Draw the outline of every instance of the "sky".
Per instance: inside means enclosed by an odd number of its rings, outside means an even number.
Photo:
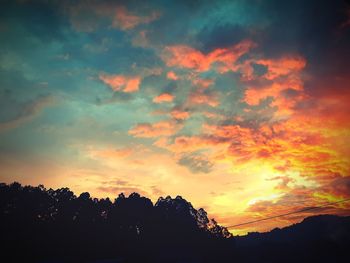
[[[197,208],[202,207],[222,225],[227,226],[338,201],[350,197],[350,7],[345,1],[281,1],[277,0],[225,1],[131,1],[45,1],[13,0],[0,3],[0,181],[36,185],[43,184],[48,188],[68,187],[77,194],[87,191],[93,196],[114,198],[120,193],[137,192],[155,201],[161,196],[182,196]],[[350,203],[339,203],[303,213],[230,229],[235,234],[268,230],[301,221],[304,217],[321,213],[350,215]]]

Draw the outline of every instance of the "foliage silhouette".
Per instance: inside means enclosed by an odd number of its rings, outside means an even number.
[[[224,261],[231,257],[233,242],[233,238],[226,228],[220,226],[213,220],[209,220],[206,213],[203,209],[195,210],[191,204],[179,196],[174,199],[170,197],[160,198],[155,205],[149,199],[132,192],[128,198],[121,194],[113,202],[108,199],[92,199],[89,193],[82,193],[78,198],[68,188],[52,189],[47,190],[41,185],[37,187],[27,186],[22,187],[19,183],[13,183],[9,185],[0,184],[1,225],[3,229],[1,235],[3,250],[15,262],[25,261],[42,262],[50,262],[55,259],[65,262],[90,262],[103,259],[117,259],[123,262],[181,262],[196,261],[208,262],[215,258]]]

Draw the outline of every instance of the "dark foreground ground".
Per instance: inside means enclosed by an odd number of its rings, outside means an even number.
[[[223,227],[219,225],[212,219],[208,219],[206,212],[202,209],[197,210],[188,202],[179,196],[175,198],[160,198],[154,205],[150,200],[135,193],[127,197],[122,194],[112,201],[108,199],[92,199],[88,193],[84,193],[77,197],[67,188],[53,190],[40,187],[22,186],[16,182],[10,185],[0,184],[0,235],[2,262],[94,262],[98,263],[135,262],[243,262],[350,262],[350,217],[343,217],[324,215],[306,218],[300,223],[281,229],[275,229],[266,233],[254,233],[241,237],[234,237]]]

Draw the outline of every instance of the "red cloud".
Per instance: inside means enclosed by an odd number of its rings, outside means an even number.
[[[158,12],[154,12],[152,13],[148,16],[138,16],[129,12],[125,7],[121,6],[119,6],[116,11],[112,26],[115,27],[119,28],[123,30],[129,30],[134,28],[140,24],[146,24],[151,22],[159,18],[160,14]]]
[[[217,70],[222,73],[231,70],[236,70],[237,68],[235,64],[238,58],[246,53],[254,46],[253,42],[247,40],[239,43],[238,44],[228,48],[218,48],[207,54],[203,54],[202,52],[195,49],[191,47],[183,45],[179,45],[171,46],[166,47],[161,55],[161,57],[165,62],[167,66],[172,67],[178,67],[183,68],[192,69],[199,72],[208,71],[212,67],[214,63],[218,64]]]
[[[135,76],[115,75],[111,75],[101,74],[99,77],[103,82],[111,87],[114,91],[118,91],[129,92],[129,93],[138,91],[139,90],[139,86],[141,82],[141,77],[139,76]]]
[[[157,96],[153,99],[153,102],[158,103],[168,102],[172,102],[174,99],[174,95],[173,95],[169,93],[163,93]]]

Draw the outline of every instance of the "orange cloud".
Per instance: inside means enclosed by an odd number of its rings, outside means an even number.
[[[195,78],[192,82],[193,85],[196,86],[200,87],[205,89],[214,84],[214,80],[212,79],[207,79]]]
[[[299,56],[294,56],[296,57],[289,56],[291,57],[284,57],[280,59],[274,59],[276,60],[268,59],[263,59],[255,61],[256,64],[267,66],[268,72],[263,76],[267,79],[274,79],[280,76],[287,75],[294,72],[298,72],[305,68],[306,64],[306,60],[303,58]]]
[[[162,121],[151,124],[149,123],[144,123],[138,124],[130,130],[129,129],[129,134],[133,135],[135,137],[151,138],[155,137],[164,136],[169,136],[174,134],[183,127],[182,126],[182,125],[170,120],[166,120],[168,121]]]
[[[302,91],[303,89],[303,84],[300,78],[298,77],[291,77],[289,78],[285,78],[281,80],[275,81],[270,84],[263,86],[256,86],[258,87],[251,86],[246,89],[245,94],[245,102],[246,102],[250,105],[258,105],[260,101],[268,97],[278,98],[282,96],[281,92],[288,90],[295,91]]]
[[[105,149],[97,151],[93,151],[92,154],[97,157],[108,158],[124,158],[129,156],[133,153],[133,149],[131,148],[127,148],[113,149],[107,148],[109,149]]]
[[[329,213],[343,215],[349,213],[349,204],[332,204],[325,206],[323,206],[325,203],[338,201],[349,197],[350,183],[350,177],[340,177],[332,178],[332,180],[319,186],[307,187],[303,185],[291,187],[288,185],[294,184],[296,180],[283,176],[272,178],[273,179],[283,180],[276,188],[283,191],[274,200],[270,200],[262,198],[252,202],[246,210],[246,213],[257,219],[295,211],[299,211],[307,207],[316,207],[320,206],[324,207],[314,210],[306,211],[302,213],[273,220],[267,225],[259,225],[260,230],[266,228],[267,230],[276,225],[282,226],[291,224],[301,220],[305,217],[312,215]],[[288,186],[280,188],[281,184],[287,185]]]
[[[209,147],[208,142],[208,141],[203,138],[199,136],[178,136],[180,137],[176,137],[173,144],[167,146],[167,148],[174,152],[193,152],[195,151],[204,149]]]
[[[190,113],[186,111],[183,111],[179,109],[175,109],[171,111],[171,115],[174,119],[183,120],[188,119],[190,117]]]
[[[302,143],[293,146],[294,139],[290,137],[290,142],[283,144],[291,134],[287,134],[285,138],[273,138],[274,143],[268,144],[266,150],[272,150],[274,144],[282,146],[277,152],[264,157],[265,159],[259,162],[257,158],[253,156],[240,163],[235,161],[241,154],[241,152],[235,151],[231,151],[228,156],[234,163],[235,170],[241,171],[242,167],[250,170],[250,173],[254,171],[252,165],[261,164],[255,173],[256,180],[262,176],[266,179],[261,186],[265,186],[276,180],[276,184],[268,189],[265,194],[261,191],[249,196],[250,200],[247,207],[242,214],[247,218],[241,222],[252,220],[299,210],[306,207],[318,206],[330,201],[336,201],[349,197],[349,177],[337,176],[331,175],[333,169],[337,170],[341,167],[336,167],[335,162],[339,162],[338,156],[331,154],[330,155],[323,153],[328,148],[316,149],[320,145],[325,145],[314,142],[304,146]],[[324,213],[344,214],[349,212],[349,206],[339,204],[321,209],[299,214],[298,216],[272,220],[266,224],[236,227],[234,231],[240,231],[245,232],[255,230],[264,231],[275,227],[289,225],[307,216],[315,214]],[[263,165],[271,165],[288,160],[287,169],[274,172],[272,169],[268,174],[262,169]],[[245,144],[246,152],[250,153],[259,149],[266,146],[262,143],[257,142],[257,146],[256,150],[251,146]],[[319,180],[323,177],[328,179],[323,180]],[[254,180],[249,183],[254,185]],[[257,135],[253,132],[253,136]],[[308,157],[303,158],[304,155]],[[349,173],[342,173],[345,175]]]
[[[216,49],[211,52],[207,54],[204,54],[200,51],[188,46],[182,45],[169,46],[164,49],[161,55],[161,57],[165,62],[168,67],[176,67],[183,68],[192,69],[199,72],[208,71],[214,64],[218,64],[217,66],[218,71],[222,73],[231,70],[236,70],[237,68],[235,64],[238,58],[245,54],[254,46],[253,42],[247,40],[239,43],[238,44],[228,48],[222,48]]]
[[[129,12],[124,6],[119,6],[116,11],[115,16],[114,15],[112,26],[124,30],[128,30],[132,29],[141,24],[147,24],[159,18],[160,14],[157,12],[153,12],[148,16],[138,16]]]
[[[171,71],[170,70],[167,74],[167,78],[171,80],[177,80],[179,78],[176,74],[175,72]]]
[[[215,138],[211,138],[210,136],[201,135],[187,136],[182,135],[176,137],[173,142],[169,142],[169,140],[165,138],[161,138],[154,143],[158,147],[166,149],[173,153],[194,152],[200,150],[206,150],[210,149],[215,151],[215,147],[216,147],[220,144],[224,144],[227,142],[220,141]]]
[[[157,96],[153,99],[153,102],[158,103],[168,102],[172,102],[174,99],[174,95],[173,95],[169,93],[163,93]]]
[[[141,82],[141,78],[140,76],[136,76],[116,75],[111,75],[101,74],[99,77],[103,82],[109,86],[115,91],[121,91],[129,93],[135,92],[139,90],[139,87]]]
[[[278,171],[285,171],[289,169],[318,177],[329,174],[332,171],[336,171],[344,176],[350,173],[350,159],[345,157],[349,152],[344,145],[344,140],[339,140],[342,136],[344,130],[339,130],[338,134],[333,128],[331,133],[327,128],[327,123],[318,118],[314,119],[311,115],[301,111],[300,115],[295,113],[289,119],[273,123],[261,125],[259,128],[247,127],[243,127],[239,125],[203,125],[203,133],[206,134],[205,138],[210,138],[211,143],[228,143],[228,147],[226,153],[226,157],[237,163],[248,163],[253,160],[263,159],[274,165]],[[289,164],[281,170],[281,166],[282,160]]]
[[[226,118],[225,115],[220,114],[213,112],[205,111],[201,113],[207,118],[210,119],[220,120],[224,120]]]
[[[250,63],[255,63],[267,66],[267,73],[260,77],[253,75],[253,72],[248,71],[244,72],[243,78],[247,80],[260,80],[254,85],[250,85],[246,88],[245,93],[244,100],[247,104],[252,106],[257,105],[263,100],[269,97],[273,99],[270,105],[272,107],[277,107],[277,111],[274,116],[277,118],[284,118],[291,115],[294,111],[295,106],[306,98],[303,85],[304,85],[301,74],[301,70],[305,67],[306,61],[297,55],[296,57],[288,57],[275,60],[263,59],[255,61],[252,60]],[[265,84],[258,84],[263,83]]]
[[[212,93],[205,92],[205,90],[201,89],[197,89],[197,90],[191,93],[190,94],[188,98],[189,103],[192,104],[203,104],[208,105],[212,107],[215,107],[219,105],[219,99],[216,93],[210,92]]]

